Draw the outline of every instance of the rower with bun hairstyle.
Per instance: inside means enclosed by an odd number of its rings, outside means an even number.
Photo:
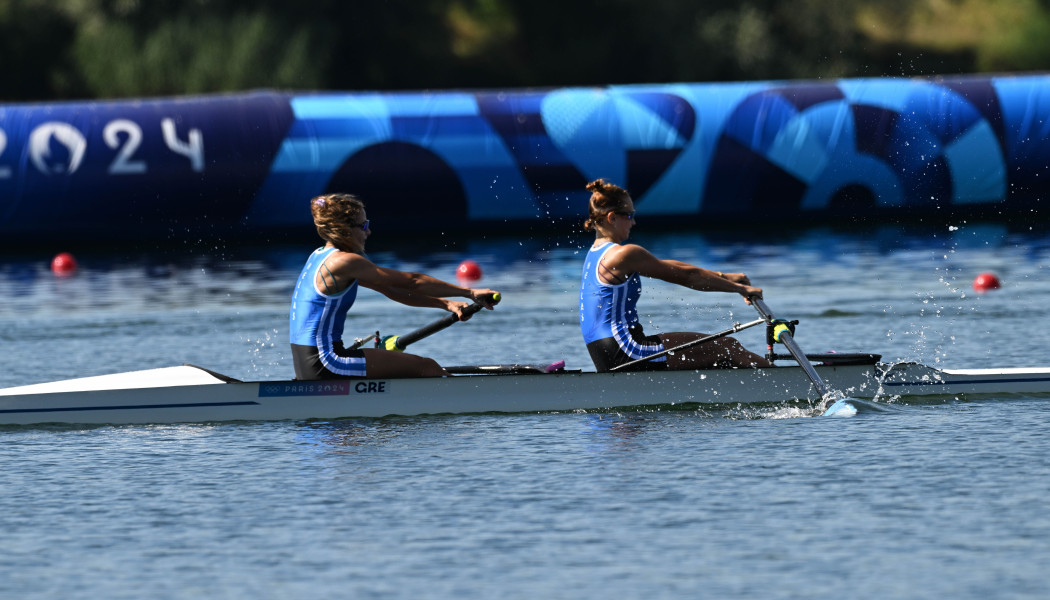
[[[631,196],[620,187],[599,179],[588,184],[586,189],[591,192],[588,217],[584,222],[584,229],[595,232],[596,238],[585,259],[580,292],[580,321],[582,333],[592,360],[599,372],[684,344],[703,337],[702,333],[680,332],[646,335],[639,321],[636,305],[641,293],[641,276],[651,277],[700,291],[740,293],[750,305],[749,297],[761,297],[762,289],[752,286],[745,273],[726,273],[709,270],[680,261],[658,258],[638,244],[625,244],[635,223],[635,208]],[[726,337],[701,344],[628,367],[623,370],[696,369],[723,367],[768,367],[772,364],[763,357],[747,350],[734,338]]]
[[[325,245],[312,253],[302,271],[294,289],[290,313],[290,339],[296,379],[305,380],[356,378],[430,377],[449,375],[434,359],[382,349],[348,349],[343,345],[342,336],[346,314],[354,303],[359,285],[374,290],[407,306],[442,308],[467,321],[472,313],[463,311],[469,304],[448,297],[467,297],[490,309],[495,305],[493,290],[463,288],[420,273],[404,272],[375,265],[365,255],[365,245],[372,232],[364,204],[353,195],[337,193],[319,196],[309,201],[314,224]]]

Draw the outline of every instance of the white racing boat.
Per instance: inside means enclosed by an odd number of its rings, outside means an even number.
[[[678,408],[704,405],[771,404],[792,400],[817,402],[827,416],[856,414],[850,399],[965,394],[1050,394],[1050,369],[1004,369],[940,370],[915,363],[883,364],[875,354],[804,354],[793,339],[794,323],[774,318],[761,298],[750,298],[762,318],[655,354],[636,363],[725,336],[748,327],[765,324],[770,358],[794,360],[793,365],[759,369],[719,369],[688,371],[624,371],[604,373],[565,370],[563,361],[545,366],[501,365],[446,368],[453,376],[438,378],[369,379],[312,381],[240,381],[192,364],[0,389],[0,426],[54,423],[110,424],[293,420],[476,413],[515,413],[638,408]],[[383,339],[384,347],[397,351],[456,322],[456,315],[448,316],[404,336]],[[773,343],[782,343],[790,352],[786,355],[773,354]],[[476,313],[482,306],[476,303],[465,310]]]
[[[700,405],[773,404],[795,399],[822,400],[825,396],[802,367],[796,364],[765,369],[733,369],[604,373],[569,371],[557,367],[501,366],[452,367],[453,376],[444,378],[316,381],[239,381],[199,367],[186,365],[0,389],[0,425],[18,425],[52,423],[100,424],[299,420],[463,413],[515,413],[636,408],[664,409],[691,408]],[[941,370],[915,363],[879,364],[877,355],[826,354],[806,356],[826,385],[853,398],[891,399],[896,397],[985,394],[993,395],[1050,393],[1050,368]]]

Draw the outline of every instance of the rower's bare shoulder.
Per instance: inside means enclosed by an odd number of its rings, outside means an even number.
[[[642,246],[637,244],[624,244],[619,247],[619,251],[622,253],[627,253],[632,255],[637,254],[643,254],[650,255],[649,251]]]
[[[615,245],[608,250],[604,255],[606,261],[617,261],[637,255],[640,250],[644,252],[644,248],[635,244],[625,244],[623,245]]]
[[[367,270],[367,265],[372,264],[359,254],[337,251],[327,256],[317,274],[317,285],[323,287],[327,280],[329,291],[345,283],[359,278],[359,274]]]
[[[326,261],[332,266],[339,268],[341,270],[350,270],[360,268],[365,268],[374,266],[372,262],[365,256],[353,252],[335,251]]]
[[[655,256],[642,246],[635,244],[625,244],[610,251],[609,256],[618,262],[623,263],[628,263],[636,267],[641,265],[645,265],[657,260]]]

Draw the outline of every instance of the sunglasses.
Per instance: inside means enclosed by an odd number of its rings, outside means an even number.
[[[628,212],[613,211],[616,212],[614,213],[633,221],[635,218],[636,211]]]
[[[364,231],[369,231],[370,227],[370,220],[366,219],[363,223],[355,225],[351,225],[354,227],[359,227]]]

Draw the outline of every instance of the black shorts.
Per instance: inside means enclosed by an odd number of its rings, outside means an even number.
[[[341,375],[328,370],[320,360],[318,348],[314,346],[291,344],[292,355],[296,380],[356,379],[361,379],[361,377]],[[338,341],[335,345],[335,352],[341,356],[356,358],[363,358],[365,353],[360,349],[347,349]]]
[[[615,338],[608,337],[587,344],[587,349],[598,372],[606,372],[617,366],[634,360],[621,349]],[[622,371],[648,371],[665,370],[667,366],[666,357],[642,362],[620,370]],[[649,345],[662,344],[662,340],[656,335],[646,336],[640,324],[629,329],[632,338],[639,343]]]

